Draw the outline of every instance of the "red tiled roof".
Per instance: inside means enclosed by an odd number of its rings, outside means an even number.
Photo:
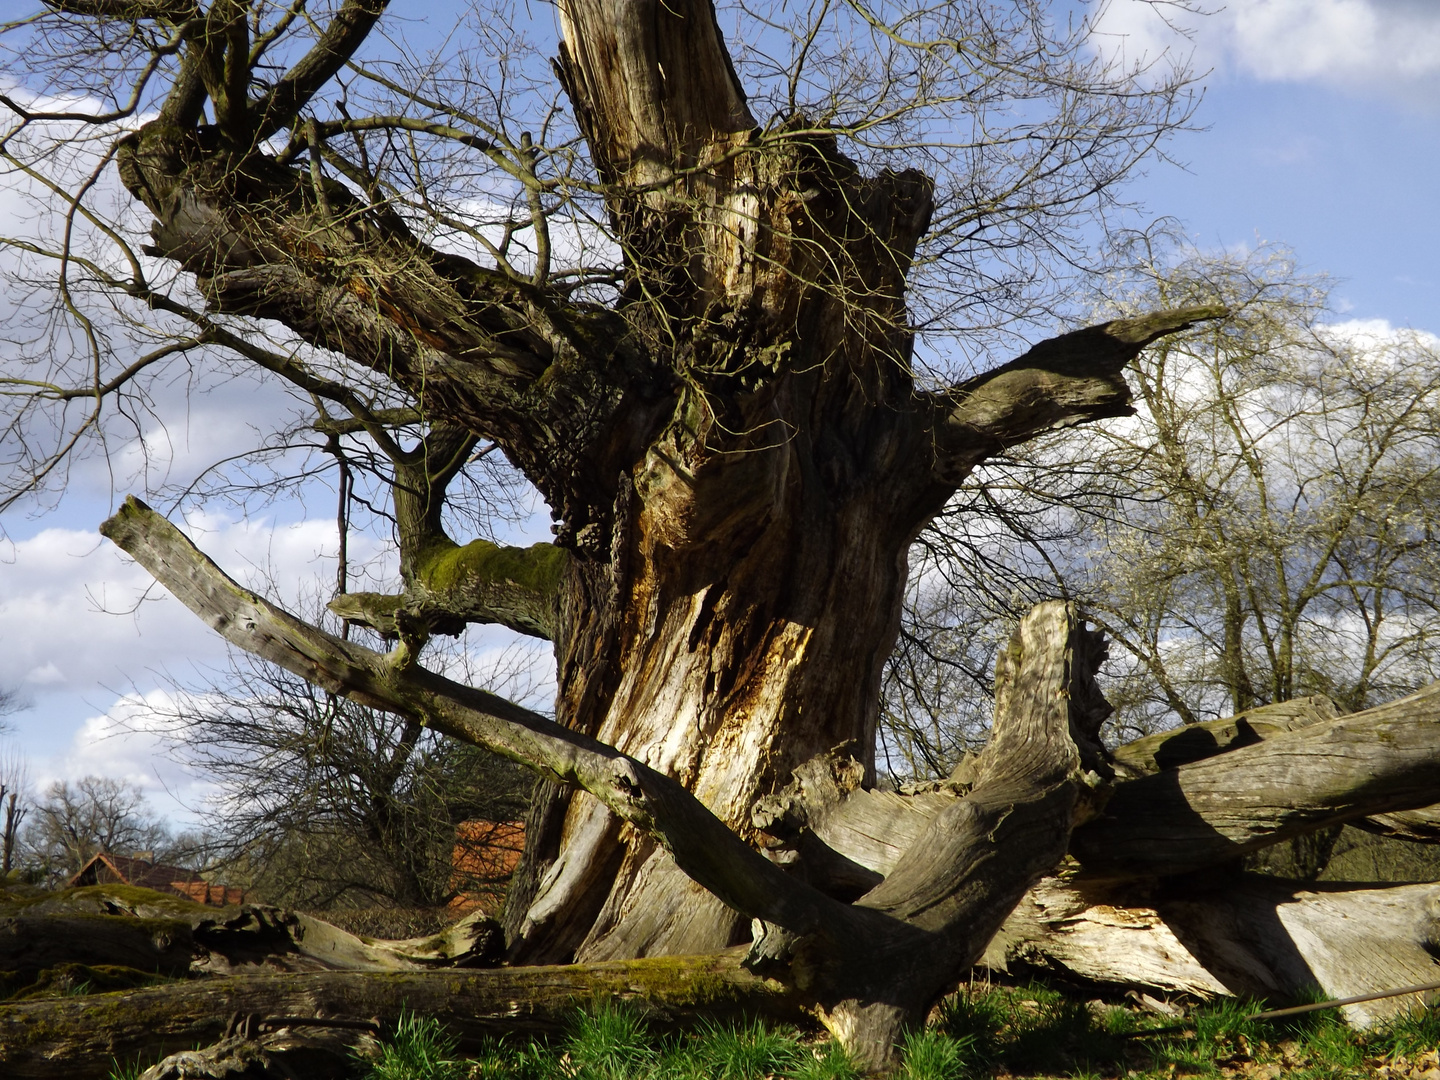
[[[456,829],[456,839],[452,854],[452,888],[459,890],[448,906],[457,913],[466,913],[491,906],[499,898],[495,888],[514,871],[524,847],[525,831],[524,821],[505,821],[471,820],[459,824]]]
[[[201,903],[219,906],[243,902],[244,892],[238,888],[210,884],[196,872],[147,860],[101,852],[93,857],[66,883],[71,886],[105,883],[112,879],[120,883],[178,895]]]

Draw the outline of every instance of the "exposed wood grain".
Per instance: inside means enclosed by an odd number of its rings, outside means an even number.
[[[1004,972],[1047,971],[1100,984],[1136,987],[1201,996],[1236,995],[1287,1003],[1315,995],[1340,998],[1440,980],[1434,944],[1440,931],[1440,884],[1401,885],[1377,888],[1339,884],[1303,885],[1255,875],[1232,875],[1141,903],[1126,904],[1123,891],[1108,898],[1074,882],[1048,878],[1030,891],[985,953],[983,965]],[[1415,997],[1359,1003],[1345,1007],[1346,1020],[1359,1027],[1373,1026],[1413,1006]]]

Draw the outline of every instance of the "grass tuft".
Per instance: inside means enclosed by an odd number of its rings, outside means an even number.
[[[112,1059],[112,1066],[108,1074],[108,1080],[137,1080],[146,1069],[141,1065],[141,1060],[138,1056],[134,1062],[122,1062],[117,1059]]]
[[[604,1003],[576,1015],[566,1046],[570,1061],[576,1076],[582,1080],[627,1080],[651,1073],[657,1054],[644,1021],[637,1011],[628,1006]]]
[[[902,1080],[965,1080],[971,1073],[973,1040],[962,1037],[947,1036],[934,1028],[907,1034],[903,1044],[903,1063],[900,1074]]]
[[[1440,1008],[1413,1010],[1396,1018],[1376,1033],[1374,1037],[1375,1046],[1380,1056],[1393,1058],[1413,1056],[1440,1048]]]
[[[368,1064],[367,1080],[466,1080],[470,1072],[469,1063],[458,1058],[456,1043],[437,1020],[407,1012],[401,1014],[392,1038],[384,1044],[378,1060]]]
[[[693,1075],[711,1080],[757,1080],[793,1071],[801,1062],[801,1048],[793,1032],[768,1028],[758,1020],[739,1026],[707,1024],[691,1039],[689,1056],[694,1065]]]

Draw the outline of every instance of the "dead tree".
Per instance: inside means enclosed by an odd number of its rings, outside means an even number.
[[[896,638],[909,544],[978,463],[1036,435],[1129,411],[1123,368],[1149,343],[1225,313],[1216,305],[1161,312],[1063,333],[984,373],[935,384],[917,376],[913,316],[928,266],[984,259],[966,237],[994,237],[992,253],[1058,243],[1069,209],[1109,189],[1183,114],[1177,81],[1152,92],[1086,61],[1079,37],[1052,49],[1044,5],[946,5],[923,27],[850,6],[887,59],[872,102],[798,104],[813,38],[798,37],[792,77],[772,83],[773,120],[755,114],[708,0],[562,0],[556,79],[574,114],[575,139],[550,141],[367,67],[360,54],[386,0],[343,0],[330,13],[144,0],[49,0],[59,22],[137,51],[134,102],[80,122],[109,123],[155,105],[104,158],[153,221],[145,254],[181,272],[183,288],[157,285],[118,229],[99,229],[124,257],[109,263],[59,254],[62,287],[76,268],[187,331],[109,378],[44,384],[36,399],[102,401],[170,356],[217,348],[290,382],[323,405],[316,427],[329,435],[363,432],[390,464],[403,590],[345,595],[336,611],[399,641],[384,654],[297,620],[229,580],[159,515],[132,499],[103,530],[227,639],[326,688],[524,762],[551,782],[536,803],[509,907],[511,962],[538,963],[716,952],[751,938],[748,965],[789,985],[868,1067],[888,1062],[898,1037],[976,960],[1022,895],[1089,835],[1083,855],[1122,874],[1171,873],[1143,824],[1117,814],[1132,787],[1192,828],[1208,860],[1335,819],[1300,791],[1255,786],[1245,769],[1197,770],[1194,788],[1226,806],[1257,790],[1271,800],[1221,827],[1187,819],[1174,800],[1176,777],[1128,782],[1101,817],[1111,771],[1096,734],[1106,709],[1091,680],[1103,650],[1071,606],[1045,604],[1023,623],[1001,665],[994,734],[965,796],[949,800],[885,871],[800,838],[787,850],[785,818],[762,811],[812,761],[850,758],[863,791],[871,782],[880,672]],[[558,687],[555,721],[425,670],[426,637],[470,622],[494,622],[554,642]],[[447,534],[445,494],[481,439],[497,446],[543,495],[555,518],[556,542],[518,550]],[[498,232],[469,231],[483,258],[429,242],[416,217],[459,228],[395,163],[424,141],[464,151],[506,178],[517,210]],[[945,185],[889,159],[892,137],[912,147],[935,101],[972,118]],[[550,219],[586,199],[615,264],[562,263]],[[986,264],[945,295],[999,313],[1024,282]],[[1014,98],[1049,101],[1055,118],[995,139],[988,110]],[[1436,801],[1437,792],[1406,780],[1373,806],[1364,784],[1342,814],[1406,810]],[[396,110],[359,116],[334,89],[361,80],[395,94]],[[12,99],[11,160],[26,128],[75,118]],[[72,217],[96,219],[80,195],[51,182]],[[1398,728],[1391,764],[1424,752]],[[863,64],[835,76],[865,86]],[[60,459],[40,457],[37,483]]]

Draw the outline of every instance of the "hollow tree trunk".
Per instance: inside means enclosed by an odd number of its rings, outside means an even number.
[[[714,536],[687,536],[681,546],[665,544],[653,502],[635,514],[628,574],[612,647],[586,671],[562,663],[561,702],[584,701],[575,684],[614,686],[613,692],[596,702],[582,729],[680,780],[726,823],[747,836],[751,805],[805,759],[843,744],[866,758],[873,741],[881,668],[897,632],[905,553],[915,497],[879,468],[863,466],[873,451],[860,431],[852,441],[854,492],[828,490],[806,446],[754,450],[723,483],[765,484],[763,512],[745,515],[740,491],[726,499],[732,516]],[[598,960],[628,956],[711,951],[735,943],[744,926],[740,918],[678,872],[652,839],[621,833],[613,814],[587,795],[570,799],[561,827],[563,842],[520,927],[513,958]],[[564,716],[580,727],[581,715]]]

